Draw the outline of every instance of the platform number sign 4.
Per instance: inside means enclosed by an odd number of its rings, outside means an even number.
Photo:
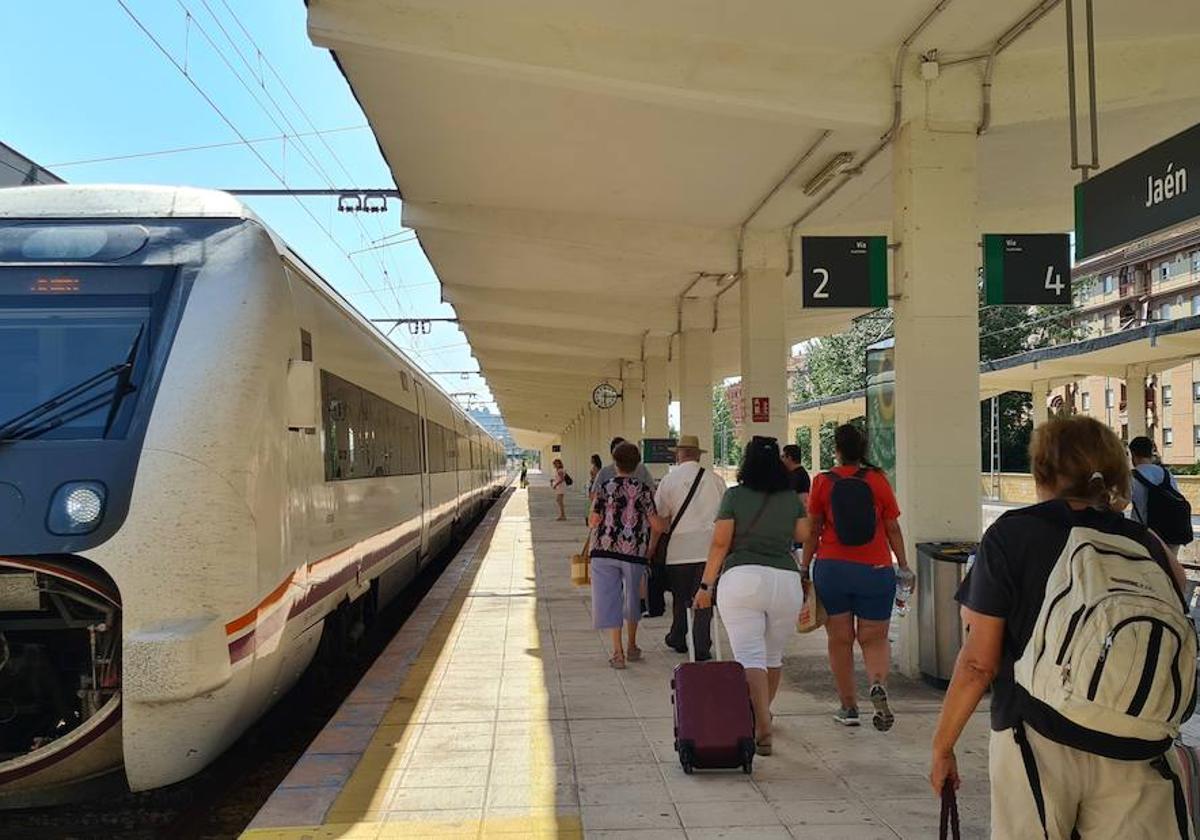
[[[887,306],[888,280],[887,239],[881,236],[835,237],[806,237],[801,240],[802,286],[802,301],[805,308],[879,308]]]
[[[1071,303],[1071,268],[1069,235],[1065,234],[984,234],[983,239],[985,300],[988,305],[1047,305]]]

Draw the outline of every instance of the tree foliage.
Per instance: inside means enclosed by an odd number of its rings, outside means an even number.
[[[894,334],[891,310],[882,310],[869,317],[855,321],[848,332],[812,341],[807,348],[807,372],[793,381],[791,399],[802,402],[836,396],[864,388],[866,380],[866,350],[868,346]],[[992,361],[1031,350],[1081,339],[1084,332],[1066,317],[1069,313],[1061,307],[984,306],[981,289],[979,321],[981,361]],[[1032,406],[1030,393],[1012,392],[999,397],[1001,466],[1006,470],[1023,470],[1028,468],[1027,448],[1032,428]],[[990,470],[991,434],[991,401],[982,401],[980,408],[982,467]],[[828,464],[832,456],[831,434],[822,429],[822,458]],[[808,453],[808,430],[801,429],[797,441]]]
[[[793,399],[801,402],[844,394],[864,387],[866,376],[866,350],[868,346],[892,334],[892,314],[886,310],[874,316],[853,322],[850,331],[816,340],[810,344],[807,355],[807,375],[796,377],[793,382]]]
[[[735,465],[740,463],[743,447],[736,434],[733,417],[733,408],[728,399],[725,386],[719,383],[713,389],[713,430],[714,448],[713,459],[714,463]]]

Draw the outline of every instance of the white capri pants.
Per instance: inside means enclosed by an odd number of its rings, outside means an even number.
[[[758,565],[742,565],[730,569],[721,575],[717,589],[717,601],[722,622],[725,626],[734,658],[745,668],[780,668],[785,643],[796,631],[796,622],[804,599],[799,572]]]

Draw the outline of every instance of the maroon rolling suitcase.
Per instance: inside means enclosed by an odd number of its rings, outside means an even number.
[[[675,746],[684,772],[690,775],[695,768],[741,768],[746,774],[751,772],[755,751],[753,712],[743,667],[735,661],[684,662],[675,668],[671,682],[674,719]],[[689,649],[694,649],[689,638]]]

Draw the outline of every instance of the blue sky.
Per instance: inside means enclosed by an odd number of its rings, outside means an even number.
[[[88,183],[159,183],[224,188],[281,188],[280,180],[240,141],[236,133],[128,15],[117,0],[40,0],[6,4],[4,49],[0,51],[0,77],[9,80],[0,103],[0,139],[70,181]],[[246,139],[277,138],[253,145],[289,187],[394,186],[367,122],[328,52],[313,46],[307,38],[303,0],[122,0]],[[450,316],[453,309],[441,303],[435,275],[415,240],[346,257],[386,236],[401,240],[399,203],[392,201],[387,214],[338,214],[332,198],[301,199],[316,221],[292,198],[247,198],[256,212],[369,317]],[[427,370],[475,370],[465,336],[453,325],[442,324],[426,336],[410,336],[402,326],[392,338]],[[189,152],[88,163],[78,161],[223,142],[236,144]],[[437,377],[448,391],[473,391],[490,401],[482,378]],[[347,129],[317,136],[278,138],[312,131]]]

